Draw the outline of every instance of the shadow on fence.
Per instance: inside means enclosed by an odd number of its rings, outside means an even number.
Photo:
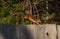
[[[32,39],[32,36],[30,32],[27,28],[26,26],[20,25],[20,26],[16,26],[16,25],[4,25],[4,24],[3,25],[0,25],[0,33],[3,34],[1,35],[3,39]],[[0,38],[0,39],[2,39]],[[3,35],[3,36],[2,35]]]
[[[0,25],[0,31],[3,36],[3,39],[16,39],[16,29],[15,25]],[[0,37],[0,39],[1,39],[1,38]]]

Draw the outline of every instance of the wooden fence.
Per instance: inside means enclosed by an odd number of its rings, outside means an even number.
[[[59,31],[60,27],[59,29],[60,26],[55,27],[57,26],[54,24],[45,24],[43,25],[28,25],[27,27],[28,29],[31,33],[33,37],[33,39],[58,39],[56,38],[60,39],[60,29]]]
[[[41,25],[20,25],[18,26],[12,25],[13,26],[9,25],[5,26],[7,25],[0,25],[0,31],[4,31],[3,32],[6,38],[7,39],[60,39],[60,25],[52,24],[45,24]],[[2,28],[2,26],[3,26],[3,27]],[[1,29],[2,29],[3,30],[1,30]]]
[[[30,38],[26,38],[26,39],[60,39],[60,25],[56,25],[56,24],[43,24],[43,25],[26,25],[25,28],[27,28],[28,32],[30,32],[30,36],[31,36]],[[22,38],[21,39],[24,37],[21,35]],[[23,29],[24,30],[24,29]],[[25,31],[26,31],[26,30]],[[21,32],[20,32],[21,33]],[[20,35],[20,34],[19,35]],[[20,36],[19,37],[20,37]]]

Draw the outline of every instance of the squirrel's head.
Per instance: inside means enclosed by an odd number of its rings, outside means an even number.
[[[25,19],[29,19],[29,15],[25,15],[24,18]]]

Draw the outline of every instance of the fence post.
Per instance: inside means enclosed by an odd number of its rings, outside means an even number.
[[[42,25],[28,25],[27,27],[30,32],[31,30],[31,34],[33,37],[33,39],[44,39],[44,26]]]
[[[56,39],[56,25],[54,24],[45,24],[45,39]]]
[[[57,38],[60,39],[60,25],[57,25]]]

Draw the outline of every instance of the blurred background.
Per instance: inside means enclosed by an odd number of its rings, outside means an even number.
[[[52,24],[60,24],[60,0],[4,0],[0,0],[0,24],[17,24],[15,23],[22,24],[27,24],[25,25],[30,24],[34,24],[28,20],[24,20],[23,15],[24,17],[25,13],[26,8],[25,10],[26,6],[26,5],[30,5],[31,7],[28,6],[27,8],[28,8],[32,9],[30,10],[32,15],[37,18],[41,19],[42,23],[40,24],[47,24],[45,23]],[[28,2],[29,1],[29,4],[26,4],[26,2]]]

